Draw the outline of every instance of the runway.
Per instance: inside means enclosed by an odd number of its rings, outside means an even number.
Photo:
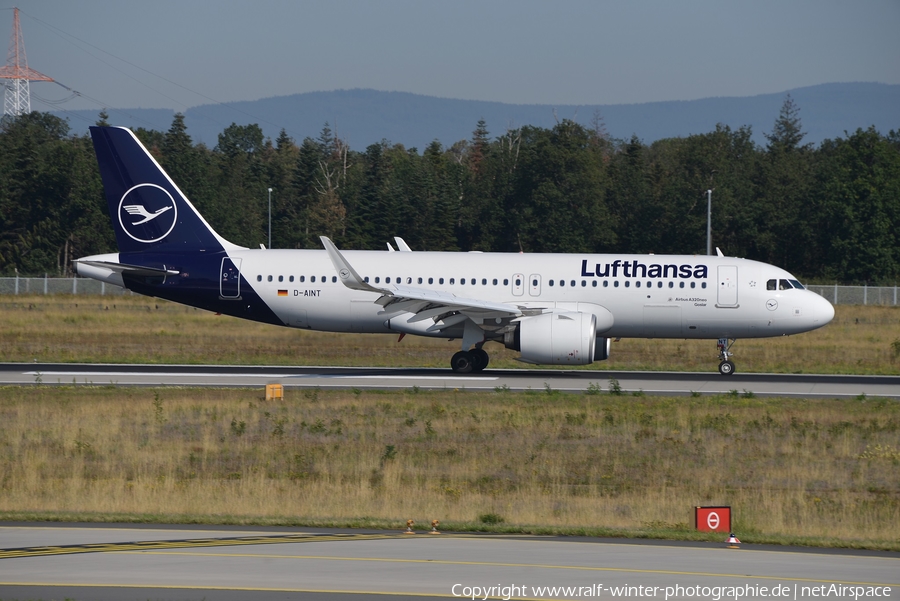
[[[858,598],[895,596],[900,584],[900,557],[895,553],[808,550],[770,547],[731,549],[717,543],[630,542],[605,539],[491,535],[427,534],[405,535],[399,532],[332,531],[272,528],[225,528],[174,526],[22,525],[0,526],[0,598],[81,599],[205,599],[211,601],[241,599],[352,599],[382,596],[472,598],[611,598],[619,596],[686,599],[735,598],[736,589],[742,597],[812,599],[817,591],[837,590],[864,592]]]
[[[455,374],[448,369],[284,366],[233,366],[117,364],[75,364],[1,363],[0,368],[0,385],[42,384],[144,386],[259,387],[269,383],[280,383],[287,387],[357,389],[456,389],[492,391],[503,386],[516,391],[552,389],[567,392],[583,392],[591,388],[608,391],[617,384],[625,394],[637,392],[661,395],[720,394],[737,393],[742,395],[847,398],[861,395],[900,398],[900,376],[865,376],[798,374],[740,374],[722,376],[715,372],[638,372],[587,370],[524,369],[518,370],[488,369],[479,374]]]

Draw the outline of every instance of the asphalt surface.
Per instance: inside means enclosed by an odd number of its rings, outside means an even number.
[[[742,597],[812,599],[830,589],[850,598],[861,589],[860,598],[894,598],[900,590],[900,554],[747,546],[732,550],[723,543],[678,543],[559,537],[441,534],[332,530],[59,524],[55,525],[17,524],[0,526],[0,599],[200,599],[223,601],[238,599],[354,599],[394,597],[559,598],[629,597],[703,599]],[[576,587],[568,592],[544,587]]]
[[[625,372],[619,371],[530,369],[514,370],[488,369],[479,374],[455,374],[448,369],[279,366],[240,366],[0,363],[0,384],[74,384],[139,386],[261,387],[269,383],[280,383],[286,387],[299,387],[379,389],[401,389],[405,388],[487,390],[506,387],[512,390],[543,390],[547,387],[561,391],[582,392],[593,386],[608,391],[615,380],[625,393],[639,392],[664,395],[725,394],[735,391],[743,395],[852,398],[860,395],[900,398],[900,376],[817,375],[813,374],[737,374],[722,376],[716,372]]]

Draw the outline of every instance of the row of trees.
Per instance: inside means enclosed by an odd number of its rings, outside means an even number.
[[[818,145],[804,144],[798,109],[788,96],[764,147],[753,142],[751,129],[719,126],[712,132],[644,144],[640,139],[610,139],[599,116],[590,128],[565,120],[550,129],[526,126],[491,136],[484,121],[478,123],[471,138],[446,148],[436,141],[422,151],[386,141],[353,151],[326,126],[317,139],[306,138],[298,144],[283,132],[273,143],[257,125],[231,125],[220,134],[216,148],[193,144],[181,115],[176,115],[168,132],[135,131],[215,229],[231,241],[250,247],[267,244],[268,188],[272,187],[272,247],[319,248],[318,235],[326,234],[344,248],[381,248],[397,234],[417,250],[463,250],[553,252],[705,253],[706,238],[706,190],[713,189],[713,243],[726,253],[777,264],[806,279],[844,282],[894,283],[900,278],[900,131],[883,135],[870,127]],[[89,136],[70,135],[66,121],[37,112],[0,123],[0,273],[69,273],[72,258],[116,249]]]

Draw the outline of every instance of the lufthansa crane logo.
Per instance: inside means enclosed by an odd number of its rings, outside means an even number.
[[[144,183],[132,187],[123,195],[119,203],[118,214],[119,222],[124,232],[131,238],[139,242],[146,243],[158,242],[166,237],[173,229],[177,221],[177,205],[170,193],[159,185],[148,183]]]

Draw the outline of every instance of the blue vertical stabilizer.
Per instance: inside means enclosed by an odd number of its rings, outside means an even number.
[[[163,253],[193,251],[217,252],[238,247],[224,240],[212,229],[138,139],[129,129],[118,127],[91,127],[90,130],[119,251],[123,253],[146,252]]]

